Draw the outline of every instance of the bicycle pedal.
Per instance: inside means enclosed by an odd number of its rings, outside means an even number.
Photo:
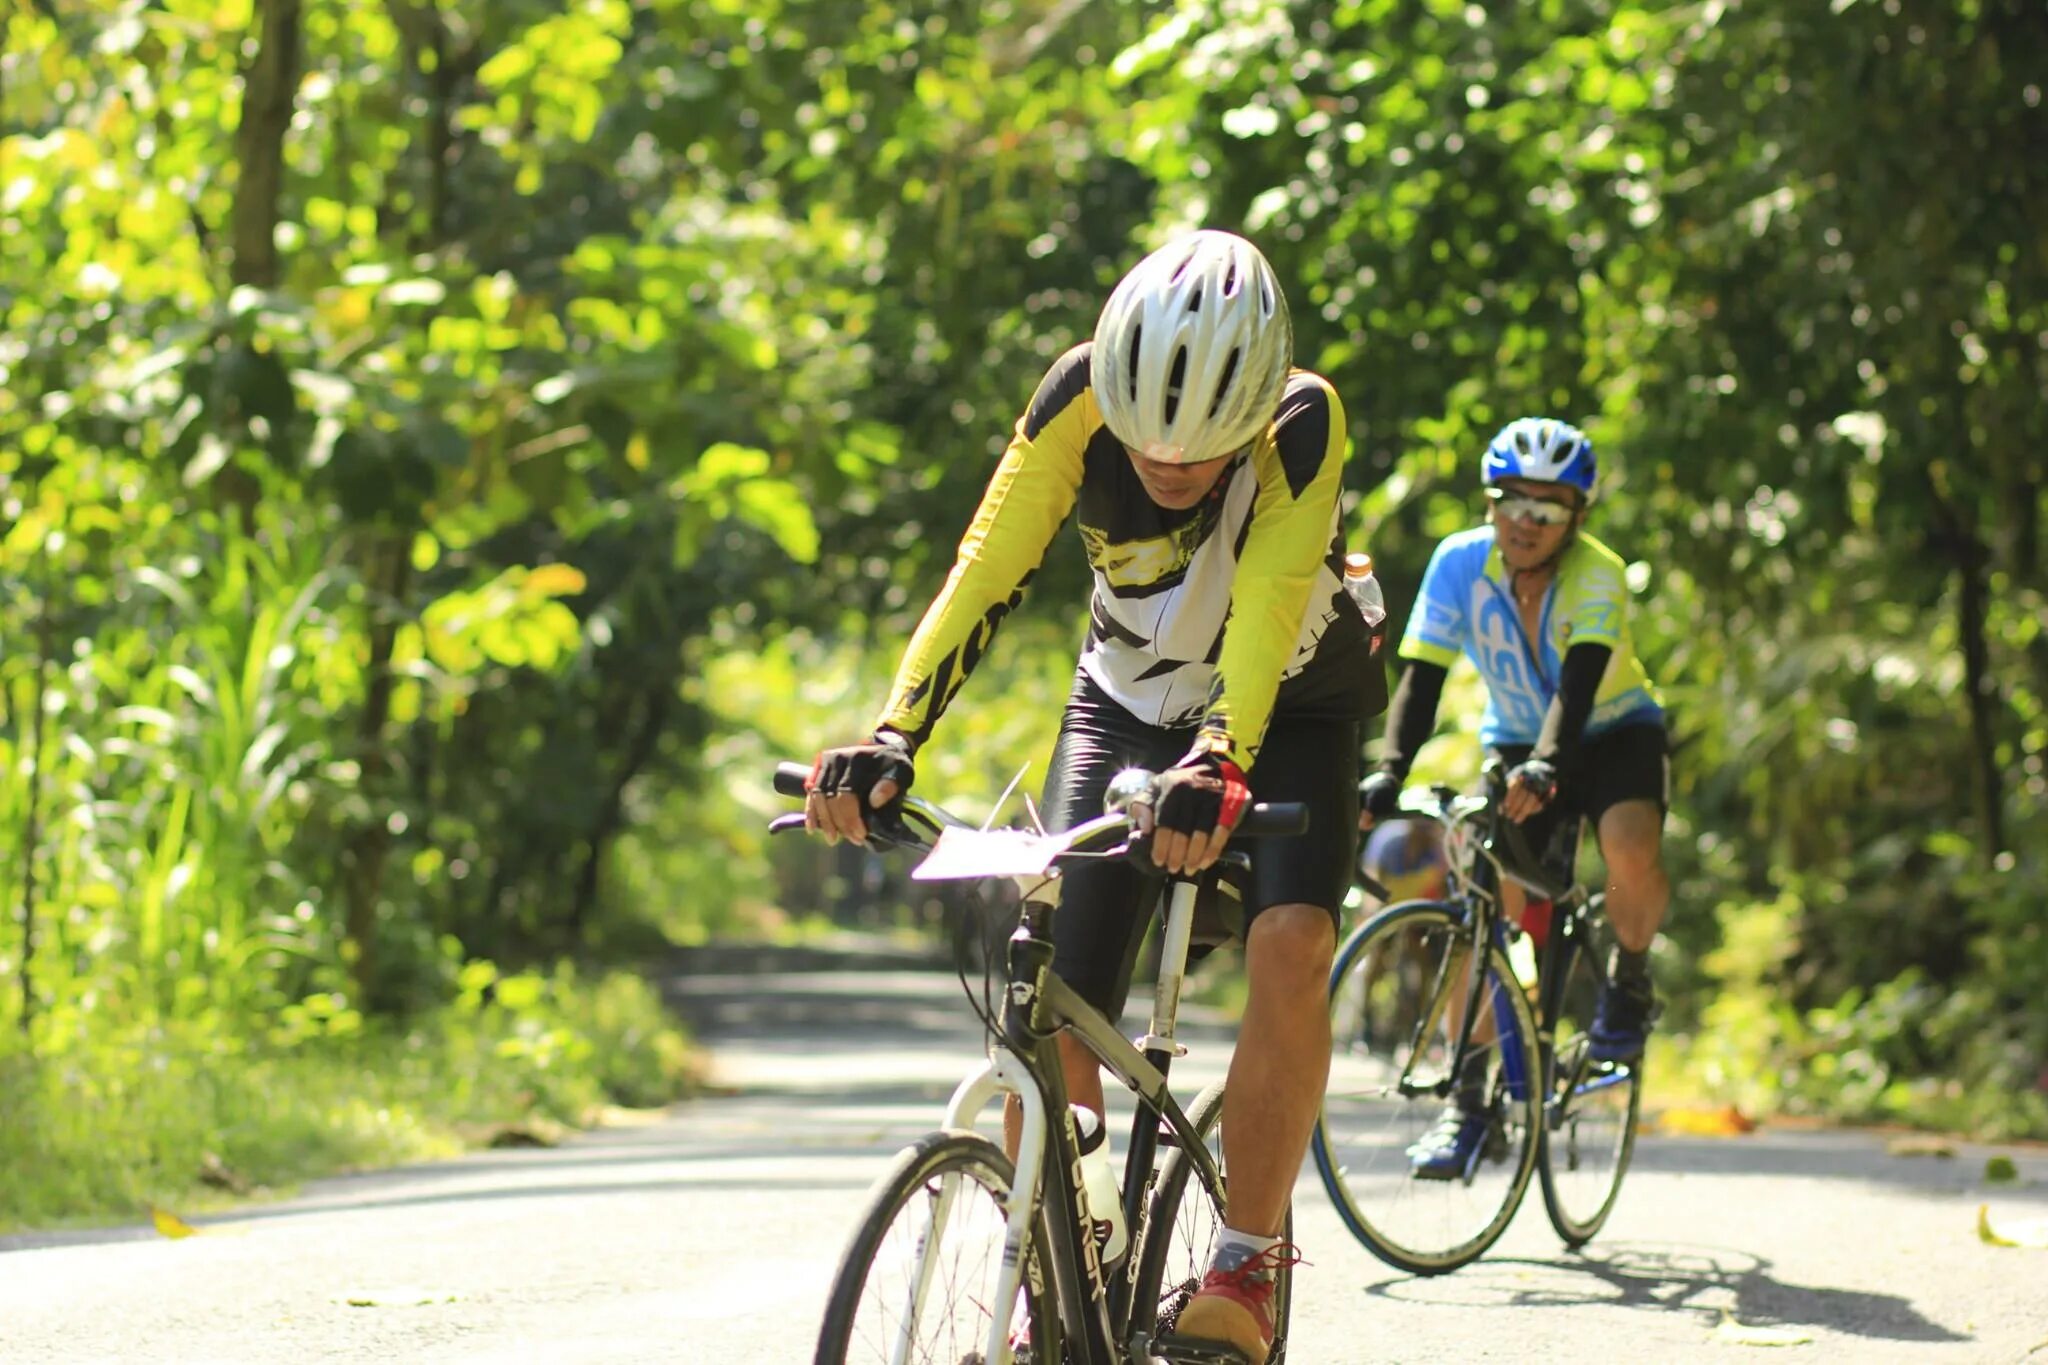
[[[1181,1338],[1170,1334],[1153,1340],[1149,1351],[1154,1359],[1166,1361],[1170,1365],[1249,1365],[1249,1358],[1234,1347],[1221,1342]]]

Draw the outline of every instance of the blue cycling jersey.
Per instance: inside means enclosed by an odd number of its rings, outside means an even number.
[[[1633,650],[1624,562],[1610,549],[1582,531],[1563,554],[1544,600],[1539,632],[1532,642],[1514,603],[1491,525],[1485,525],[1447,537],[1432,555],[1399,652],[1402,657],[1449,667],[1461,652],[1477,666],[1489,692],[1479,737],[1486,746],[1535,744],[1558,683],[1563,655],[1573,643],[1598,643],[1613,650],[1585,730],[1589,736],[1629,724],[1663,719],[1656,691]]]

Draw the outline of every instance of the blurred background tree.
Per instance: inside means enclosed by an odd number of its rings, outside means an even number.
[[[762,838],[767,764],[866,725],[1024,399],[1130,261],[1174,231],[1209,223],[1253,235],[1289,282],[1302,362],[1334,380],[1352,416],[1349,524],[1380,562],[1398,627],[1434,539],[1476,520],[1476,454],[1502,420],[1540,410],[1587,423],[1607,470],[1596,528],[1631,561],[1644,646],[1675,718],[1677,902],[1663,964],[1699,1076],[1743,1101],[2047,1131],[2048,938],[2035,908],[2048,888],[2048,615],[2041,546],[2048,345],[2047,31],[2023,0],[1666,6],[1560,0],[1503,8],[1430,0],[828,3],[823,0],[387,0],[69,0],[10,9],[0,65],[0,829],[0,1046],[32,1059],[166,1021],[256,1041],[286,1009],[402,1022],[482,991],[472,965],[636,959],[708,934],[783,932],[806,917],[886,923],[902,899],[861,856]],[[1064,540],[923,765],[923,781],[967,807],[1046,754],[1081,627],[1082,559]]]

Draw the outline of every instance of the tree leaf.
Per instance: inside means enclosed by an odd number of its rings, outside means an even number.
[[[148,1208],[154,1228],[161,1235],[170,1239],[184,1239],[198,1234],[199,1230],[188,1223],[172,1212],[152,1204]]]
[[[208,430],[199,436],[197,452],[184,469],[181,480],[186,488],[194,488],[208,480],[226,464],[231,454],[231,449],[217,433]]]
[[[2005,1247],[2048,1250],[2048,1219],[2032,1219],[1995,1226],[1991,1221],[1987,1204],[1980,1204],[1977,1222],[1977,1230],[1980,1240],[1990,1245]]]
[[[1731,1314],[1725,1312],[1711,1336],[1712,1341],[1723,1344],[1771,1348],[1797,1346],[1812,1343],[1814,1339],[1811,1333],[1801,1329],[1742,1324]]]
[[[338,1297],[338,1301],[350,1307],[411,1307],[456,1302],[459,1296],[453,1292],[408,1286],[397,1286],[353,1291]]]
[[[579,594],[586,590],[587,580],[582,571],[571,564],[554,563],[531,568],[524,577],[521,590],[529,596],[556,597]]]

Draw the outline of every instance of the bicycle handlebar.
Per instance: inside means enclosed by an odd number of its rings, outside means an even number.
[[[777,794],[787,797],[802,798],[807,794],[807,784],[812,769],[798,763],[785,761],[777,764],[774,775],[774,789]]]
[[[930,842],[903,822],[906,815],[927,826],[934,836],[946,827],[971,827],[967,822],[918,797],[906,795],[900,799],[898,811],[876,811],[871,831],[883,846],[903,844],[924,849]],[[1231,835],[1231,841],[1297,835],[1308,830],[1312,816],[1308,804],[1300,802],[1253,803],[1245,809]],[[1069,857],[1107,857],[1141,848],[1144,841],[1135,838],[1135,823],[1124,810],[1092,820],[1072,833],[1077,836]],[[795,762],[778,762],[773,775],[774,791],[786,797],[803,798],[812,769]],[[774,819],[768,828],[772,834],[804,827],[804,816],[792,813]]]
[[[1481,849],[1502,872],[1554,899],[1563,896],[1569,887],[1557,885],[1545,872],[1521,825],[1498,814],[1506,790],[1505,767],[1491,760],[1483,772],[1485,794],[1461,794],[1441,784],[1421,789],[1405,789],[1398,800],[1400,810],[1434,819],[1449,827],[1476,820],[1482,823],[1487,837]]]

